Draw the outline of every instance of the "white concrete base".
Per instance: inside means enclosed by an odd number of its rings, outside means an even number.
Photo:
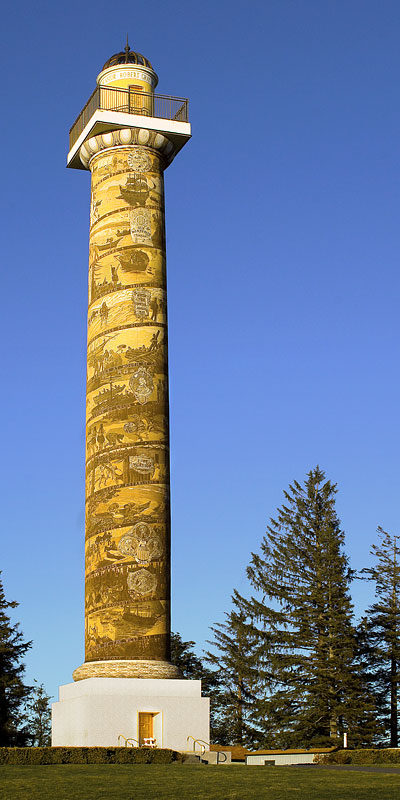
[[[153,712],[154,738],[158,747],[171,748],[180,751],[193,749],[193,741],[189,737],[209,742],[209,698],[201,697],[201,680],[113,678],[89,678],[59,687],[59,702],[52,704],[52,746],[124,746],[123,738],[118,741],[120,735],[126,738],[138,740],[138,726],[139,712]]]

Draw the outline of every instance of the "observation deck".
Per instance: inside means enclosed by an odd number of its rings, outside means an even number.
[[[145,128],[163,134],[173,142],[176,154],[191,137],[191,128],[188,118],[188,99],[146,92],[98,85],[71,127],[69,135],[69,151],[66,166],[81,169],[86,169],[80,161],[79,150],[85,140],[98,134],[107,132],[120,128]]]

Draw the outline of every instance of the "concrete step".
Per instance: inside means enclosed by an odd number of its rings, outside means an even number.
[[[200,765],[206,763],[208,763],[202,760],[201,756],[194,753],[187,753],[185,759],[184,764],[196,764]]]
[[[201,757],[206,763],[218,765],[227,764],[231,764],[231,752],[228,750],[224,751],[220,750],[218,751],[205,751]]]
[[[225,764],[231,764],[231,755],[230,751],[206,751],[203,753],[190,751],[185,753],[186,759],[184,763],[189,764],[197,763],[218,765]]]

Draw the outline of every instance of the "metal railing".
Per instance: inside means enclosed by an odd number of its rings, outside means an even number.
[[[128,747],[129,746],[134,747],[135,745],[130,743],[135,742],[139,747],[139,743],[136,739],[132,738],[127,738],[123,735],[121,733],[118,737],[118,746],[120,746],[120,739],[122,738],[125,742],[124,747]]]
[[[72,126],[69,133],[70,148],[74,145],[95,111],[99,109],[117,112],[121,112],[184,122],[188,121],[188,99],[161,95],[127,89],[123,89],[98,86],[94,91]]]
[[[200,746],[201,755],[203,755],[206,750],[206,747],[210,748],[210,743],[205,741],[205,740],[198,739],[190,735],[188,736],[187,737],[187,746],[189,746],[189,740],[193,740],[193,752],[196,752],[196,744],[199,744]]]

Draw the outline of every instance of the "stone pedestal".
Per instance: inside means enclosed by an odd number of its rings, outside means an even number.
[[[188,741],[189,736],[209,743],[209,698],[201,698],[201,680],[113,678],[88,678],[59,687],[59,701],[52,705],[52,746],[124,746],[124,739],[139,740],[139,713],[153,714],[153,735],[156,740],[157,747],[170,748],[180,751],[185,751],[193,748],[193,740]]]

